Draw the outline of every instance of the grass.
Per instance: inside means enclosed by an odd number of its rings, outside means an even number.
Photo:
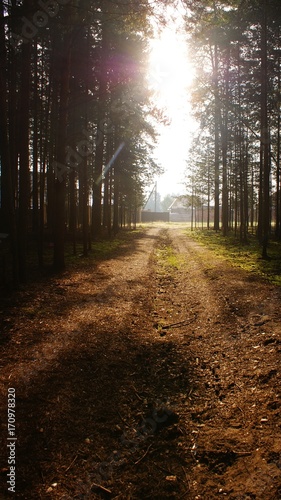
[[[163,271],[167,271],[169,269],[180,269],[183,263],[183,260],[180,255],[176,254],[172,246],[168,245],[165,245],[161,248],[157,249],[155,254],[156,256],[157,263],[159,266]]]
[[[136,230],[121,229],[116,237],[110,238],[106,237],[97,241],[92,241],[91,249],[88,253],[88,257],[83,255],[83,247],[81,235],[77,235],[76,252],[74,255],[70,234],[65,242],[65,260],[66,270],[70,271],[89,266],[93,266],[97,262],[108,259],[118,257],[130,252],[136,241],[144,235],[145,229],[142,225],[138,225]],[[36,281],[53,274],[52,266],[53,260],[53,241],[45,236],[43,262],[43,267],[39,268],[38,262],[37,245],[35,239],[31,237],[28,246],[28,257],[27,261],[28,273],[28,282]],[[13,290],[12,261],[11,252],[6,257],[5,261],[0,262],[0,290]],[[2,277],[5,269],[5,279]],[[32,310],[27,312],[32,314]]]
[[[121,230],[116,237],[100,239],[91,243],[91,250],[89,250],[87,256],[83,256],[83,245],[81,241],[81,237],[77,238],[76,247],[76,253],[73,252],[73,245],[70,239],[66,240],[65,245],[65,261],[67,270],[85,265],[91,265],[96,262],[116,257],[123,254],[131,248],[132,242],[141,237],[144,232],[143,228],[140,227],[135,230]],[[36,244],[34,241],[29,244],[28,261],[28,265],[31,276],[39,274],[43,271],[38,270],[38,261]],[[53,243],[46,243],[44,250],[44,268],[47,273],[52,269],[53,255]]]
[[[116,236],[111,238],[106,238],[96,241],[92,242],[91,250],[88,257],[84,257],[85,259],[89,258],[95,260],[105,260],[117,256],[125,251],[130,248],[131,243],[144,234],[144,231],[141,227],[135,230],[120,230]],[[77,245],[77,255],[83,256],[83,249],[82,245]],[[73,260],[73,254],[72,257]]]
[[[246,271],[253,273],[263,278],[276,285],[281,286],[281,242],[270,241],[268,248],[269,261],[261,259],[261,248],[255,236],[249,235],[247,244],[241,244],[239,238],[235,237],[234,233],[229,233],[228,237],[223,237],[222,233],[211,230],[197,230],[193,231],[187,230],[186,234],[199,243],[205,246],[216,255],[227,260],[234,266],[241,268]]]
[[[164,274],[168,274],[172,271],[178,270],[183,264],[183,260],[182,256],[177,253],[173,247],[171,240],[168,234],[168,227],[166,223],[162,228],[159,234],[160,238],[156,249],[154,255],[155,262],[157,266],[159,271]]]

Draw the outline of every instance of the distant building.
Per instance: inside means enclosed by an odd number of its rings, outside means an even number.
[[[208,221],[209,216],[209,222],[213,224],[214,218],[214,207],[210,205],[209,209],[206,205],[203,205],[191,207],[191,197],[182,195],[175,198],[174,200],[168,209],[170,213],[170,222],[190,222],[191,224],[192,220],[195,225],[203,222],[205,225]]]
[[[192,210],[190,204],[190,197],[184,196],[179,196],[174,199],[174,200],[168,209],[170,213],[170,221],[173,222],[191,222],[192,218]]]

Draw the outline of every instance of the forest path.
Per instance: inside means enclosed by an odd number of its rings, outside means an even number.
[[[151,225],[113,257],[81,270],[30,288],[12,308],[4,323],[0,381],[4,396],[1,411],[3,426],[3,456],[1,460],[1,498],[7,498],[7,407],[7,387],[16,389],[17,476],[15,497],[25,499],[162,499],[179,498],[211,500],[216,498],[271,500],[281,498],[280,359],[281,348],[280,313],[281,291],[215,257],[188,237],[180,225]]]

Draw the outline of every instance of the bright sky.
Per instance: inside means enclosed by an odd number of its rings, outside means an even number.
[[[187,48],[181,13],[177,11],[176,16],[168,16],[173,20],[166,26],[158,37],[151,41],[151,50],[149,76],[149,82],[155,92],[155,103],[164,110],[171,123],[170,125],[159,125],[160,136],[159,144],[155,152],[155,157],[165,170],[165,174],[157,180],[158,190],[163,198],[166,194],[183,194],[185,190],[183,183],[186,164],[190,142],[190,137],[194,123],[190,116],[189,92],[188,87],[192,84],[193,72],[192,65],[188,57]]]

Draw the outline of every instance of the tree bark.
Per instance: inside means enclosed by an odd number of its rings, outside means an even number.
[[[218,89],[218,50],[217,43],[215,43],[214,54],[214,75],[215,97],[215,187],[214,200],[215,204],[214,211],[214,230],[218,231],[220,227],[220,211],[219,202],[220,204],[219,195],[219,188],[220,180],[219,167],[220,157],[219,150],[220,152],[219,135],[220,107]]]
[[[10,150],[8,125],[7,96],[7,77],[5,64],[6,58],[4,23],[1,22],[0,41],[3,51],[2,56],[0,59],[0,144],[1,166],[1,226],[2,230],[10,234],[13,266],[13,280],[15,285],[19,282],[18,264],[18,240],[16,218],[14,199],[14,191]],[[3,19],[3,1],[1,0],[0,3],[0,20]]]
[[[94,181],[93,186],[93,195],[92,218],[92,234],[94,238],[98,237],[100,235],[102,226],[102,182],[97,182],[102,176],[103,163],[104,159],[104,136],[103,127],[100,125],[104,122],[105,114],[105,109],[107,86],[107,75],[103,59],[101,58],[99,62],[100,66],[99,79],[98,115],[97,124],[97,143],[95,155]],[[106,54],[108,50],[108,46],[106,28],[104,27],[102,35],[102,54]]]
[[[37,44],[34,44],[33,57],[34,55],[34,72],[33,95],[33,168],[32,191],[32,228],[34,233],[38,236],[39,220],[39,210],[38,197],[39,193],[38,184],[38,98],[37,94],[38,88],[38,63]]]
[[[58,139],[56,145],[56,158],[57,162],[64,165],[66,160],[65,155],[66,145],[66,135],[68,111],[68,94],[70,74],[71,37],[71,35],[64,35],[63,50],[61,60],[60,85],[59,119],[58,124]],[[54,224],[54,249],[53,266],[55,271],[59,272],[65,269],[65,257],[64,253],[65,241],[65,212],[66,182],[65,175],[55,178],[54,194],[55,219]]]
[[[227,161],[228,127],[229,91],[229,80],[230,58],[229,47],[228,47],[226,59],[225,89],[225,105],[223,111],[223,117],[220,112],[221,121],[220,119],[222,150],[222,225],[223,235],[226,236],[228,232],[229,227],[228,218],[228,191],[227,168]]]
[[[261,150],[261,184],[262,212],[260,220],[261,226],[262,258],[266,259],[268,258],[267,251],[269,236],[270,208],[269,186],[270,170],[269,145],[268,111],[268,103],[267,99],[268,83],[267,40],[267,2],[263,0],[263,8],[261,26],[261,142],[260,146]]]
[[[19,277],[21,282],[27,282],[27,253],[28,223],[30,204],[30,188],[31,180],[29,159],[29,133],[30,125],[29,120],[31,67],[31,41],[22,45],[22,52],[21,56],[22,60],[21,83],[20,122],[19,150],[20,154],[19,179],[19,216],[18,220],[19,226]],[[31,5],[28,0],[24,5],[26,13]]]

